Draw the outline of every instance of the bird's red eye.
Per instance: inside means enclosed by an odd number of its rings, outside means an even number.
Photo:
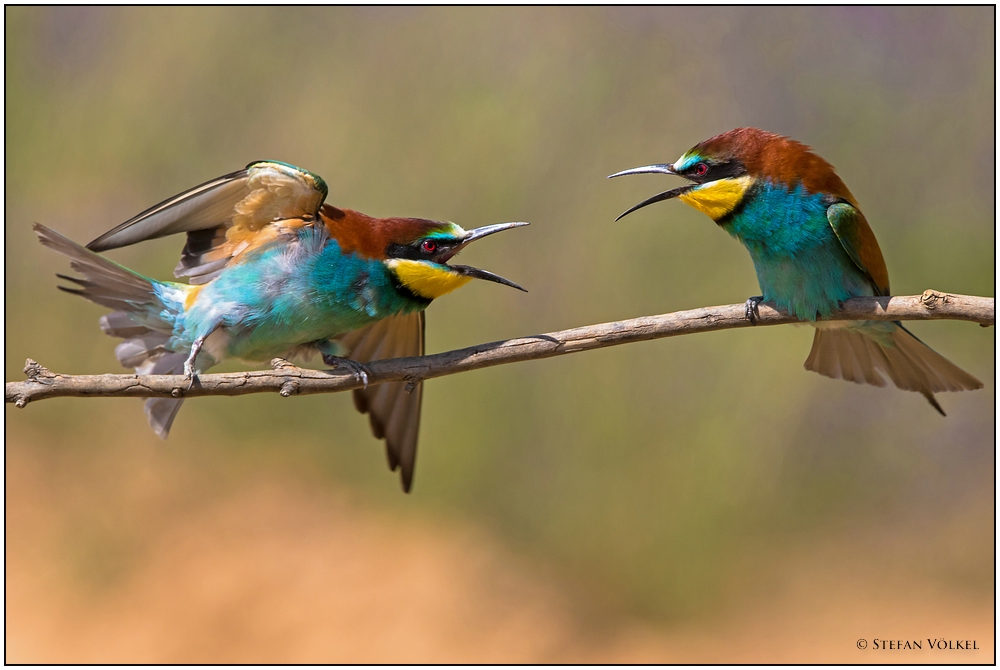
[[[703,177],[708,173],[709,169],[708,165],[704,163],[698,163],[695,168],[695,175],[699,177]]]
[[[421,245],[421,250],[427,253],[432,253],[436,251],[438,247],[437,243],[431,240],[424,240]]]

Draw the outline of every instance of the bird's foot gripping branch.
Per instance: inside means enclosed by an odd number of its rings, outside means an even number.
[[[488,343],[432,355],[379,360],[367,363],[369,385],[402,381],[412,386],[423,380],[496,365],[547,358],[582,351],[672,336],[752,326],[746,315],[745,303],[676,312],[582,327],[545,334]],[[184,375],[139,375],[133,374],[67,375],[54,373],[29,358],[25,367],[26,381],[5,383],[5,402],[24,408],[31,401],[55,397],[118,397],[171,398],[275,392],[283,396],[338,392],[362,388],[365,383],[349,370],[316,370],[300,368],[276,358],[271,370],[199,375],[198,384],[190,388]],[[908,296],[851,298],[829,317],[831,321],[856,321],[961,320],[975,322],[985,327],[995,325],[995,298],[959,295],[927,290],[922,295]],[[758,305],[756,326],[798,323],[800,320],[763,302]]]
[[[95,239],[85,247],[38,223],[33,227],[41,243],[67,257],[71,268],[82,276],[57,275],[66,283],[58,288],[114,310],[98,322],[105,334],[123,339],[115,349],[118,361],[138,374],[120,392],[149,396],[144,409],[152,431],[165,440],[185,398],[204,388],[241,392],[260,388],[249,375],[204,385],[201,374],[229,358],[263,362],[278,357],[308,357],[320,354],[327,365],[348,369],[362,387],[353,389],[356,409],[369,415],[373,434],[385,440],[390,469],[399,469],[404,490],[409,491],[414,473],[422,400],[419,381],[383,385],[369,392],[367,362],[373,358],[390,359],[424,355],[424,311],[434,300],[478,278],[525,291],[516,283],[486,270],[452,263],[456,255],[476,240],[529,224],[517,221],[463,229],[455,223],[408,217],[377,218],[325,203],[329,187],[319,175],[280,161],[255,161],[243,169],[206,182],[157,204]],[[188,237],[173,276],[188,279],[187,284],[154,280],[117,264],[97,253],[179,233]],[[175,375],[183,371],[187,385],[173,387],[169,396],[149,391],[139,377]],[[308,384],[288,378],[277,391],[283,396],[293,395]]]
[[[827,317],[846,299],[862,296],[891,296],[889,275],[877,240],[857,201],[829,163],[798,141],[756,128],[737,128],[700,142],[675,161],[624,170],[609,177],[652,173],[682,178],[689,183],[659,193],[628,209],[621,217],[652,204],[676,198],[702,212],[744,245],[752,258],[762,294],[804,320]],[[938,412],[945,414],[934,393],[982,388],[982,382],[945,358],[898,323],[818,325],[804,368],[832,378],[880,386],[890,380],[897,388],[921,393]],[[752,325],[756,320],[755,297],[747,301],[746,316]]]

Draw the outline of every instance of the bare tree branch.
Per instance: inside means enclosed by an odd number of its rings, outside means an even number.
[[[427,356],[369,362],[369,385],[396,380],[415,384],[423,380],[501,364],[540,359],[627,343],[680,335],[752,326],[745,316],[745,304],[697,309],[581,327],[562,331],[484,344]],[[113,374],[76,376],[53,373],[29,358],[25,367],[26,381],[5,383],[5,401],[23,407],[30,401],[63,396],[88,397],[188,397],[275,392],[285,396],[346,391],[363,386],[349,370],[305,370],[280,359],[272,360],[272,370],[200,375],[193,385],[182,376]],[[942,293],[927,289],[921,296],[850,298],[830,320],[923,320],[944,319],[974,321],[985,327],[994,325],[994,299]],[[761,302],[756,325],[794,324],[800,320]]]

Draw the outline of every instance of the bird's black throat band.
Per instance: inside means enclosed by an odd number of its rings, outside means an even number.
[[[744,192],[741,198],[734,207],[716,222],[720,227],[724,227],[732,221],[734,217],[742,213],[748,203],[758,194],[760,187],[758,184],[754,183]]]
[[[391,278],[393,289],[402,297],[421,306],[421,309],[431,305],[432,299],[421,296],[415,293],[402,283],[396,273],[390,270],[389,274]]]

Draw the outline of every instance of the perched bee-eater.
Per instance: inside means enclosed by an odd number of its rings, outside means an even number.
[[[424,309],[434,300],[476,277],[525,290],[500,276],[465,265],[448,265],[448,261],[474,240],[527,223],[500,223],[467,231],[452,223],[413,218],[378,218],[324,204],[329,188],[319,176],[288,164],[263,160],[174,196],[127,221],[83,247],[37,223],[34,228],[43,244],[67,256],[82,279],[58,275],[76,286],[59,288],[115,310],[99,320],[104,333],[125,339],[116,349],[117,360],[141,374],[185,374],[189,379],[230,357],[259,362],[276,358],[303,358],[319,352],[326,365],[348,367],[366,386],[353,392],[357,410],[369,413],[374,435],[385,439],[390,469],[400,468],[403,490],[411,490],[421,409],[422,384],[408,393],[404,381],[367,387],[366,361],[424,354]],[[125,268],[95,253],[181,232],[188,237],[174,275],[188,278],[189,284],[153,280]],[[165,439],[183,400],[155,398],[144,403],[149,423],[160,437]]]
[[[858,321],[823,321],[842,301],[855,296],[890,296],[888,272],[875,237],[856,200],[830,164],[797,141],[755,128],[739,128],[698,143],[672,164],[658,164],[622,171],[610,177],[647,173],[674,174],[693,182],[653,196],[623,213],[619,218],[648,205],[675,197],[712,218],[720,227],[743,243],[751,255],[763,296],[747,300],[747,317],[754,322],[758,301],[768,301],[815,326],[814,342],[804,367],[830,377],[879,386],[891,380],[898,388],[922,393],[937,411],[944,414],[933,393],[982,388],[982,383],[928,347],[898,322]]]

